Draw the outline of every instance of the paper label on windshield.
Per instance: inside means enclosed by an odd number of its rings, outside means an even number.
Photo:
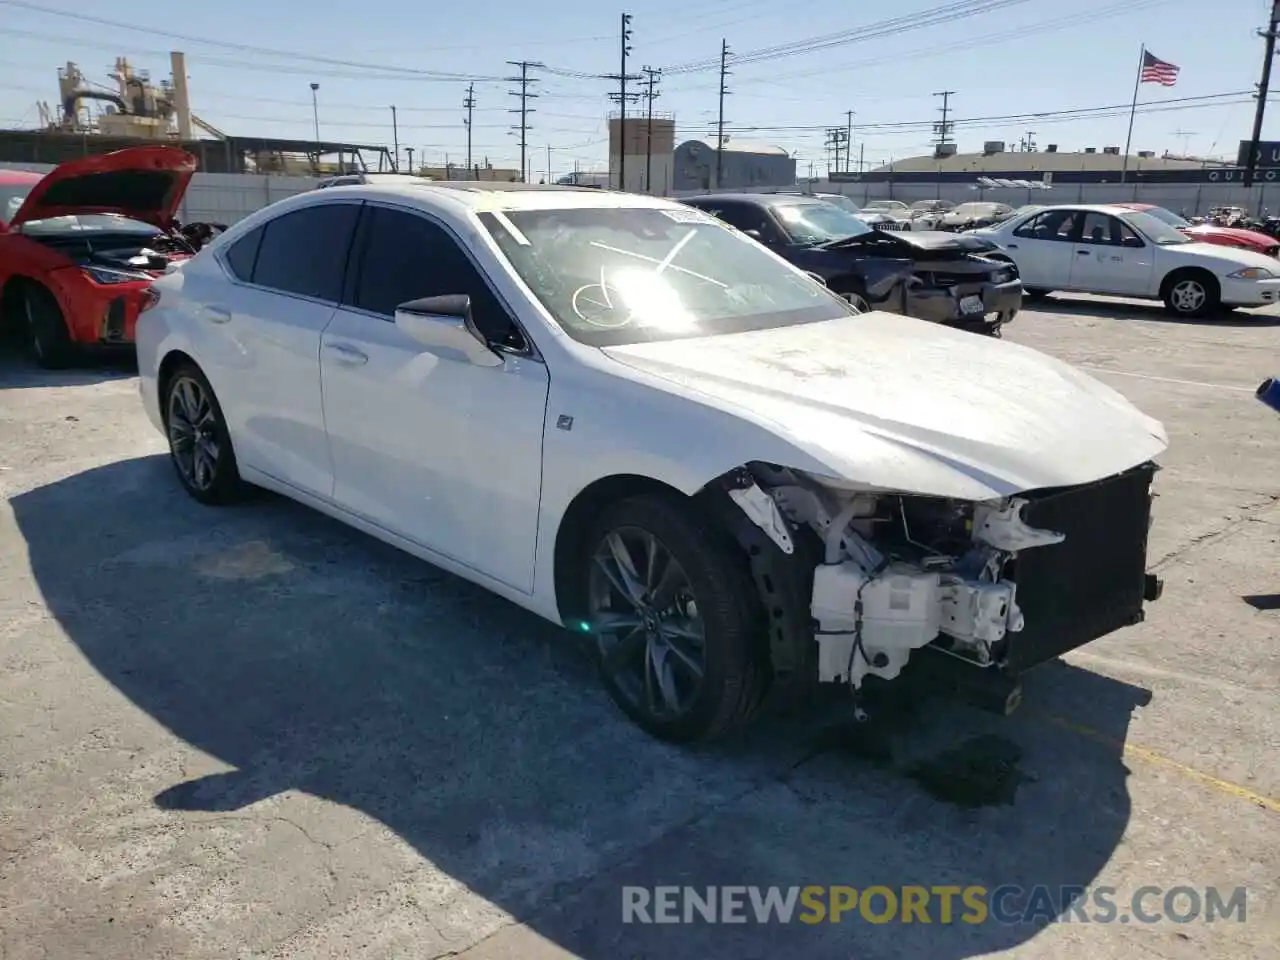
[[[700,210],[692,208],[682,210],[676,209],[661,209],[663,214],[677,223],[690,224],[717,223],[714,217]]]

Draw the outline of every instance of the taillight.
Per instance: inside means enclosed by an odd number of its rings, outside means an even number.
[[[142,300],[139,309],[139,313],[145,312],[158,304],[160,300],[161,296],[160,292],[153,287],[148,287],[143,291]]]

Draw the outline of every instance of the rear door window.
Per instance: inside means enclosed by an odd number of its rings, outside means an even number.
[[[283,292],[333,302],[341,300],[346,265],[360,207],[352,203],[325,203],[286,213],[266,223],[253,272],[253,283]]]

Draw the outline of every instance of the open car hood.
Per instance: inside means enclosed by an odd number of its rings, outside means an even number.
[[[875,245],[883,249],[886,241],[899,243],[903,248],[907,257],[921,252],[934,253],[980,253],[997,249],[993,242],[978,236],[941,231],[879,231],[832,241],[824,245],[827,249],[847,249],[868,245]]]
[[[165,229],[169,228],[197,166],[196,158],[182,149],[166,146],[143,146],[116,151],[62,164],[41,179],[28,195],[11,220],[10,229],[25,222],[71,215],[113,213]]]
[[[1163,426],[1134,407],[1119,393],[1061,361],[1019,345],[890,314],[871,313],[828,321],[738,334],[603,348],[606,356],[668,382],[672,389],[758,425],[789,445],[802,462],[786,464],[875,488],[970,500],[992,499],[1027,490],[1073,485],[1107,477],[1155,457],[1168,446]],[[741,450],[743,462],[767,457],[757,448]]]
[[[1255,231],[1239,228],[1224,227],[1213,225],[1203,224],[1181,228],[1181,232],[1196,240],[1202,240],[1212,242],[1208,238],[1215,237],[1231,240],[1254,249],[1262,250],[1277,245],[1280,241],[1268,235]]]

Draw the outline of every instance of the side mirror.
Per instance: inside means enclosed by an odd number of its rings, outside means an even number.
[[[762,232],[757,229],[748,229],[744,231],[747,236],[758,242],[764,243],[765,241]]]
[[[815,281],[825,287],[827,284],[824,278],[818,273],[811,271],[805,271],[806,274]]]
[[[463,360],[478,366],[500,366],[504,361],[489,346],[472,320],[470,298],[466,295],[446,295],[424,298],[400,304],[395,311],[395,323],[398,328],[433,352]]]

